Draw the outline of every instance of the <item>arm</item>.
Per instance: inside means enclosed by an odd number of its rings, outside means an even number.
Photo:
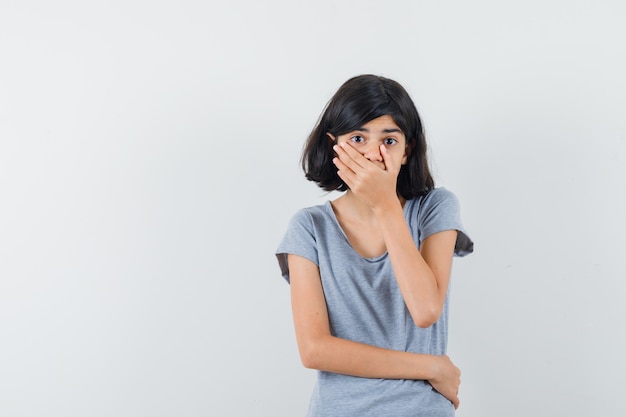
[[[356,376],[372,378],[428,380],[435,389],[458,406],[458,388],[460,381],[460,372],[447,356],[437,356],[390,350],[331,336],[327,310],[318,267],[310,261],[297,255],[288,255],[290,275],[292,308],[297,342],[302,362],[305,367]]]
[[[340,176],[349,186],[354,195],[371,208],[381,229],[385,243],[401,293],[415,324],[420,327],[428,327],[438,320],[442,312],[447,291],[457,231],[451,230],[437,233],[426,238],[422,243],[421,252],[417,248],[410,233],[400,202],[396,193],[396,183],[401,161],[393,159],[384,146],[379,147],[385,166],[384,170],[369,161],[355,149],[344,143],[334,148],[338,156],[335,160]]]
[[[431,326],[438,320],[442,312],[446,297],[451,269],[454,248],[458,232],[454,230],[443,231],[429,236],[422,242],[421,251],[417,249],[409,230],[401,207],[399,203],[394,207],[380,207],[375,210],[378,222],[381,228],[399,288],[409,311],[416,325],[423,328]]]

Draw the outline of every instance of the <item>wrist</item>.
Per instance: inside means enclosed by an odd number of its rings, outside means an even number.
[[[437,356],[426,354],[416,354],[417,356],[416,367],[418,375],[415,376],[416,379],[427,380],[434,380],[439,376],[441,372],[441,368]]]
[[[395,196],[387,199],[380,199],[375,206],[371,207],[374,214],[378,216],[383,215],[388,216],[390,212],[396,211],[403,212],[402,205],[401,201]]]
[[[440,358],[436,356],[433,355],[429,357],[429,361],[428,374],[429,372],[428,380],[435,380],[439,378],[441,374],[441,369]]]

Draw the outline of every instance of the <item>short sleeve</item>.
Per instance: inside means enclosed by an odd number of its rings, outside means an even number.
[[[292,218],[289,223],[286,231],[276,251],[276,255],[283,278],[290,283],[289,271],[287,259],[288,254],[294,254],[305,258],[311,261],[317,265],[319,265],[317,246],[317,242],[312,218],[306,209],[300,209]]]
[[[420,211],[420,243],[429,236],[435,233],[447,230],[457,230],[458,234],[455,246],[454,254],[461,257],[469,254],[473,252],[473,242],[470,238],[462,225],[459,201],[455,194],[444,188],[438,188],[433,190],[424,198]]]

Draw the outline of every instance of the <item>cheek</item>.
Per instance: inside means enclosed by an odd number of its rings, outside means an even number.
[[[401,163],[403,165],[407,163],[408,159],[408,155],[406,151],[407,150],[402,150],[398,152],[398,159]]]
[[[408,163],[408,159],[411,153],[412,149],[409,145],[406,145],[404,151],[404,155],[402,159],[402,164],[404,164]]]

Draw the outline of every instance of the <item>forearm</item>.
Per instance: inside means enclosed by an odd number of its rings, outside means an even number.
[[[304,365],[309,368],[349,375],[370,378],[399,379],[428,380],[437,377],[438,357],[432,355],[418,354],[381,348],[328,335],[319,338],[301,351],[302,360]]]
[[[431,268],[423,258],[410,233],[400,202],[389,202],[384,208],[375,211],[378,223],[383,236],[397,282],[408,309],[417,325],[421,327],[426,327],[436,321],[440,314],[447,288],[441,288]]]

